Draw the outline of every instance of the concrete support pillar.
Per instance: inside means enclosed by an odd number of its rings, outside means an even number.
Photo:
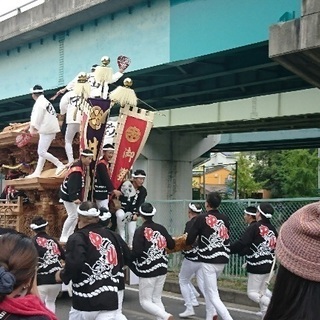
[[[301,15],[303,16],[315,13],[320,12],[320,1],[316,0],[302,0],[301,11]]]
[[[145,170],[147,174],[145,185],[148,191],[148,199],[153,200],[161,200],[192,199],[192,175],[193,161],[216,145],[220,140],[220,135],[212,135],[205,137],[199,134],[179,134],[171,132],[162,133],[156,130],[152,130],[147,142],[140,156],[134,165],[134,169],[140,168]]]

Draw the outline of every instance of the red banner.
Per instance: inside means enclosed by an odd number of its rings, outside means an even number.
[[[116,189],[117,189],[125,178],[127,174],[140,154],[145,144],[151,130],[153,117],[153,113],[143,110],[144,112],[137,108],[133,109],[125,109],[124,107],[119,117],[120,120],[118,126],[116,134],[114,163],[112,166],[112,174],[111,179]]]

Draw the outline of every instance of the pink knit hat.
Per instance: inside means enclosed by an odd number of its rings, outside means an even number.
[[[293,273],[305,279],[313,281],[320,282],[320,202],[316,202],[303,207],[294,213],[282,226],[277,240],[276,249],[276,255],[281,264],[287,269]]]

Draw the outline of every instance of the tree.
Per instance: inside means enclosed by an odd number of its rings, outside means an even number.
[[[317,196],[318,194],[317,186],[318,164],[317,150],[298,149],[300,150],[267,151],[256,153],[256,159],[253,174],[257,182],[264,182],[262,187],[271,190],[272,197],[300,197]]]
[[[236,175],[235,168],[232,172],[233,180],[232,184],[234,189],[235,181],[237,179],[239,198],[246,198],[251,197],[251,194],[259,191],[262,187],[262,182],[256,182],[253,175],[254,165],[252,158],[249,154],[244,153],[240,153],[237,160],[237,177]]]
[[[271,191],[272,197],[281,197],[282,192],[281,189],[281,177],[279,172],[279,168],[282,162],[281,157],[281,151],[263,151],[255,153],[255,163],[253,173],[255,180],[262,183],[263,188]]]

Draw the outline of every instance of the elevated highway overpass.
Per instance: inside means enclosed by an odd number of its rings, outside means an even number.
[[[279,113],[273,99],[281,99],[282,94],[312,88],[311,84],[269,57],[268,31],[270,26],[282,19],[299,17],[300,5],[289,0],[263,0],[259,4],[254,1],[232,2],[231,8],[219,1],[143,0],[83,0],[79,1],[47,0],[43,4],[1,22],[0,47],[0,67],[6,80],[0,88],[0,128],[11,122],[28,121],[33,103],[28,89],[37,82],[45,87],[47,97],[51,96],[82,70],[86,70],[103,55],[107,54],[115,60],[116,55],[125,53],[131,57],[132,61],[128,74],[133,80],[136,93],[141,100],[139,106],[166,112],[167,116],[156,121],[156,127],[160,126],[162,131],[197,132],[201,134],[218,133],[230,133],[308,128],[318,123],[318,113],[311,107],[311,111],[297,106],[293,112]],[[255,103],[265,102],[263,110],[255,112]],[[181,122],[170,123],[173,117],[179,118]],[[255,18],[251,14],[252,10],[256,12]],[[190,25],[188,20],[197,22]],[[237,21],[236,26],[229,21]]]

